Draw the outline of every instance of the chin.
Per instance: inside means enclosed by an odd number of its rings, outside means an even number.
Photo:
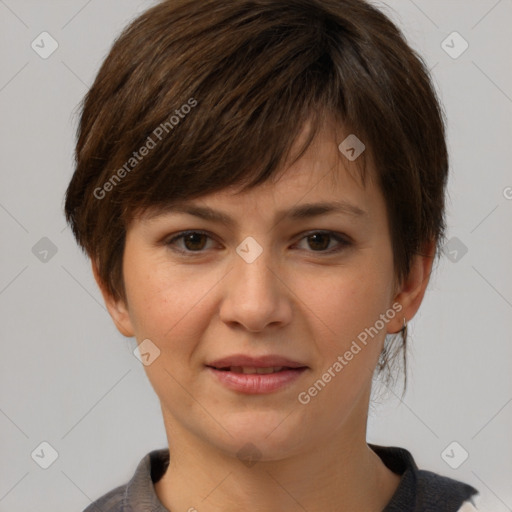
[[[305,449],[305,433],[300,431],[300,427],[293,431],[293,424],[287,424],[287,420],[283,421],[284,415],[272,415],[266,422],[261,415],[252,416],[252,421],[248,424],[242,424],[234,422],[232,424],[222,423],[231,436],[225,432],[222,441],[210,439],[210,441],[229,454],[242,460],[246,458],[263,461],[283,460]]]

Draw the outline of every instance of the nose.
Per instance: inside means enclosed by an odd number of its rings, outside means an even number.
[[[235,253],[233,268],[223,280],[223,298],[219,313],[220,319],[231,326],[239,325],[252,332],[258,332],[270,327],[281,327],[290,322],[292,315],[292,293],[286,284],[286,279],[271,252],[267,248],[254,261],[248,262]]]

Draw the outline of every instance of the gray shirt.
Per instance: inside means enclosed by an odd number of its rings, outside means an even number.
[[[382,512],[459,512],[464,503],[469,505],[471,496],[479,492],[467,484],[429,471],[419,470],[410,452],[400,447],[387,447],[369,444],[371,448],[382,460],[389,469],[401,476],[401,481],[391,500]],[[158,449],[150,452],[140,461],[133,476],[129,482],[112,490],[86,508],[83,512],[169,512],[161,503],[155,491],[154,485],[164,474],[169,463],[169,449]]]

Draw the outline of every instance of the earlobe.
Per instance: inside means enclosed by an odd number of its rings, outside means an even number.
[[[107,289],[99,274],[98,266],[94,258],[91,262],[92,269],[94,277],[103,297],[105,304],[110,315],[120,333],[127,337],[134,337],[134,331],[127,306],[123,300],[114,298]]]
[[[388,334],[399,332],[403,327],[404,318],[407,323],[414,317],[420,306],[429,282],[436,246],[435,242],[430,242],[421,254],[416,254],[413,258],[409,274],[400,287],[398,294],[394,298],[393,303],[399,303],[402,307],[400,313],[396,315],[394,320],[388,324]]]

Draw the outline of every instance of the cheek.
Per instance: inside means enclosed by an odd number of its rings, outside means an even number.
[[[368,261],[364,265],[335,269],[331,268],[325,278],[313,280],[304,278],[302,294],[307,298],[304,313],[310,320],[319,356],[319,364],[312,379],[302,391],[316,404],[314,408],[315,423],[322,418],[326,424],[334,425],[338,421],[340,426],[345,420],[347,412],[359,401],[358,397],[367,390],[380,355],[386,333],[385,323],[380,318],[387,311],[391,278],[391,274],[386,273],[379,262],[371,266]]]
[[[208,296],[220,279],[219,272],[198,274],[197,269],[185,270],[171,264],[167,261],[151,261],[133,258],[126,261],[125,283],[129,302],[130,316],[135,329],[137,339],[149,338],[162,349],[171,350],[179,346],[182,352],[187,346],[187,340],[192,339],[204,328],[207,320]]]
[[[323,273],[316,272],[315,276],[305,275],[297,283],[297,295],[305,306],[303,314],[310,317],[318,325],[325,337],[338,348],[349,343],[354,339],[366,328],[372,327],[388,306],[391,277],[378,263],[367,261],[363,264],[344,267],[330,267]]]

